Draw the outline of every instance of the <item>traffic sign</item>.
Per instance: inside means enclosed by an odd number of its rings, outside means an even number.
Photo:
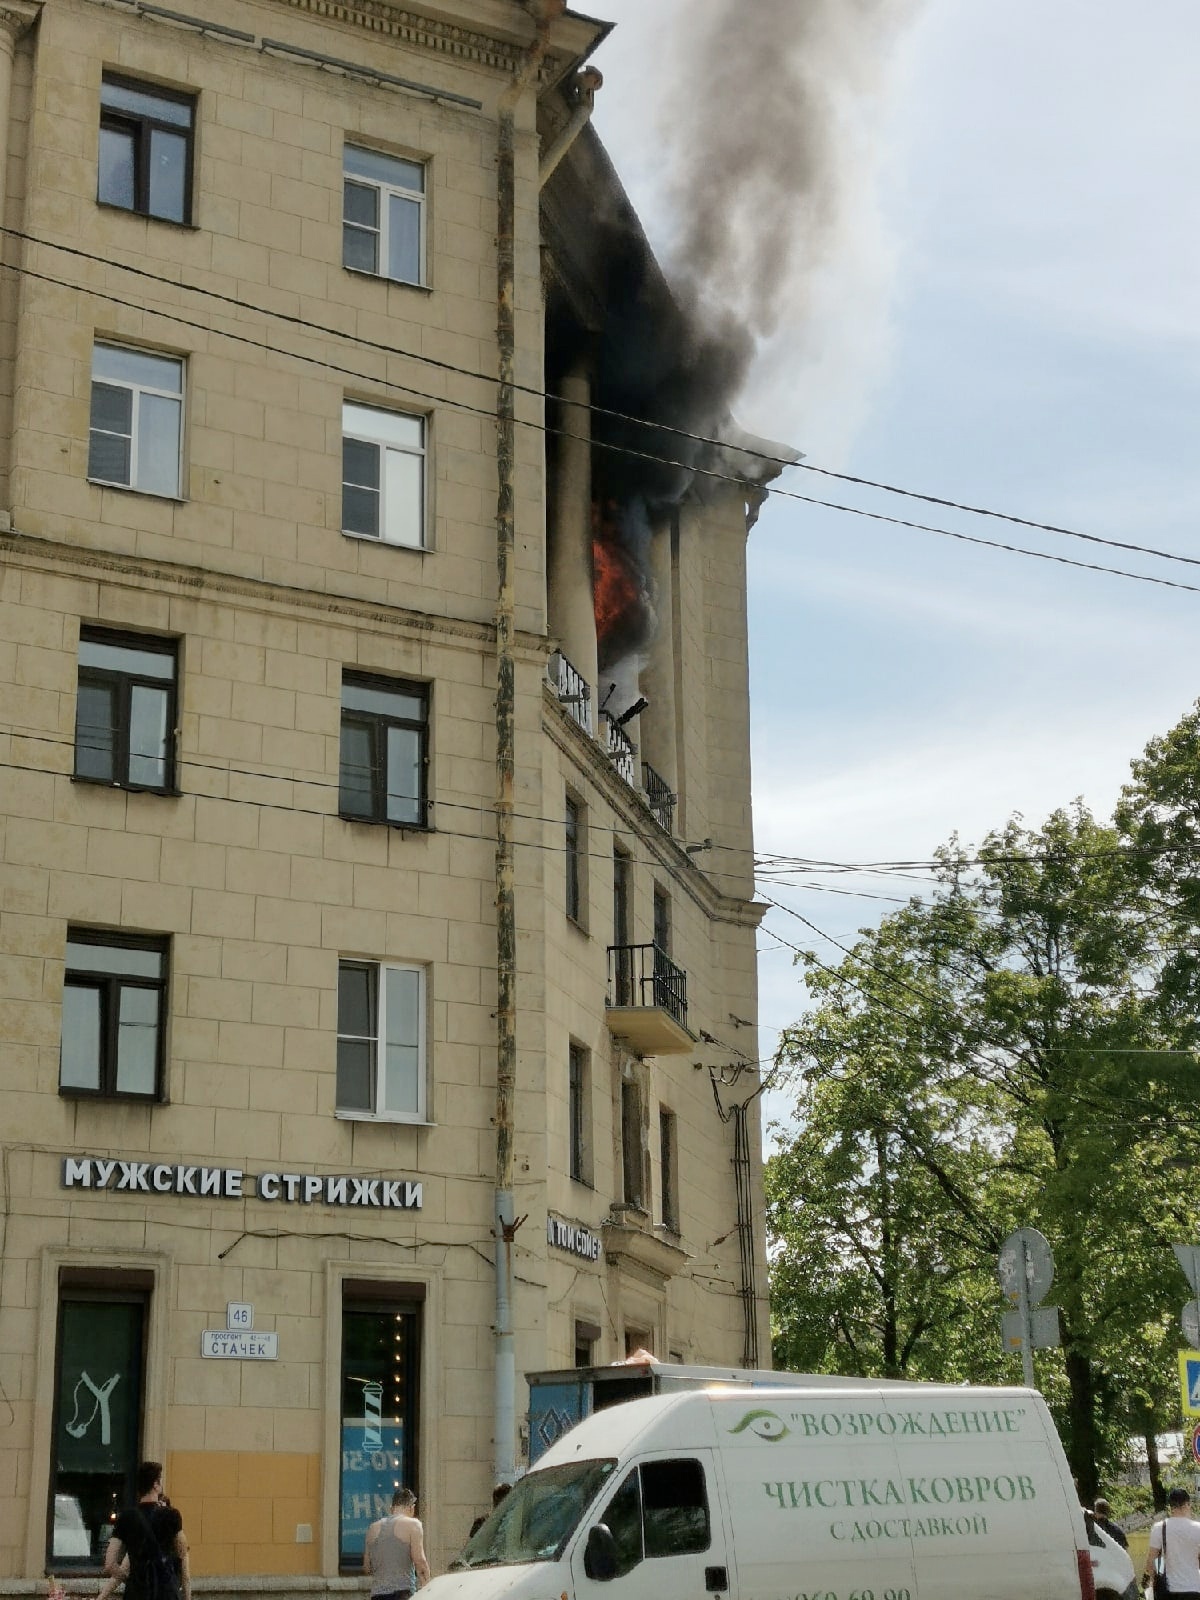
[[[1200,1466],[1200,1421],[1193,1426],[1191,1437],[1191,1450],[1193,1461]]]
[[[1200,1297],[1200,1246],[1178,1243],[1174,1243],[1172,1247],[1179,1264],[1195,1295]]]
[[[1030,1327],[1032,1348],[1052,1348],[1060,1345],[1059,1312],[1058,1307],[1037,1307],[1030,1309]],[[1019,1351],[1022,1345],[1022,1321],[1020,1309],[1004,1312],[1002,1319],[1002,1337],[1006,1351]]]
[[[1192,1351],[1179,1351],[1178,1358],[1180,1384],[1181,1408],[1185,1417],[1200,1417],[1200,1355]]]
[[[1015,1302],[1019,1299],[1019,1265],[1024,1245],[1024,1253],[1028,1303],[1031,1307],[1037,1305],[1048,1291],[1054,1276],[1054,1265],[1050,1246],[1042,1233],[1030,1226],[1017,1230],[1008,1236],[1001,1247],[998,1266],[998,1274],[1001,1286],[1008,1297]]]
[[[1180,1320],[1183,1333],[1186,1340],[1193,1350],[1200,1350],[1200,1300],[1191,1300],[1185,1304],[1182,1310]]]

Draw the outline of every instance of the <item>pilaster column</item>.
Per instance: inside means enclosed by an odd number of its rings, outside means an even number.
[[[558,466],[551,502],[552,521],[548,569],[549,630],[560,642],[563,653],[590,688],[594,706],[598,674],[592,562],[590,380],[586,366],[580,362],[560,383],[562,402],[559,407],[562,432],[558,441]]]

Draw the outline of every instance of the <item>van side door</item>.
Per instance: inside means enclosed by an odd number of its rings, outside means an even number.
[[[719,1600],[730,1596],[732,1576],[720,1490],[711,1450],[689,1450],[650,1456],[628,1468],[586,1521],[572,1551],[571,1570],[575,1600]]]

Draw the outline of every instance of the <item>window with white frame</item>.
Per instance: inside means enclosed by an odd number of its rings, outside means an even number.
[[[426,545],[425,483],[426,421],[422,417],[345,402],[343,406],[343,479],[342,528],[345,533],[419,549]]]
[[[424,283],[426,169],[422,163],[347,144],[344,155],[343,263],[346,268],[414,285]]]
[[[172,498],[180,495],[184,363],[182,359],[97,341],[93,351],[88,476],[92,481]]]
[[[419,965],[346,959],[339,962],[338,981],[337,1071],[336,1107],[339,1113],[394,1120],[427,1121],[426,1042],[426,971]]]

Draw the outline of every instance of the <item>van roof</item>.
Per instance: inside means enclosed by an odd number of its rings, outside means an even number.
[[[1037,1392],[1021,1387],[990,1387],[901,1382],[885,1380],[869,1383],[853,1378],[840,1387],[835,1379],[823,1378],[814,1383],[764,1387],[724,1386],[718,1383],[704,1389],[677,1391],[626,1401],[597,1411],[567,1432],[538,1460],[533,1471],[582,1459],[622,1457],[651,1430],[658,1431],[668,1419],[689,1424],[690,1446],[716,1445],[715,1411],[729,1407],[753,1407],[755,1394],[762,1396],[763,1404],[773,1406],[788,1402],[806,1402],[824,1409],[836,1405],[841,1395],[857,1410],[861,1408],[865,1394],[874,1393],[893,1402],[904,1394],[925,1400],[951,1398],[959,1404],[983,1404],[1034,1397]]]

